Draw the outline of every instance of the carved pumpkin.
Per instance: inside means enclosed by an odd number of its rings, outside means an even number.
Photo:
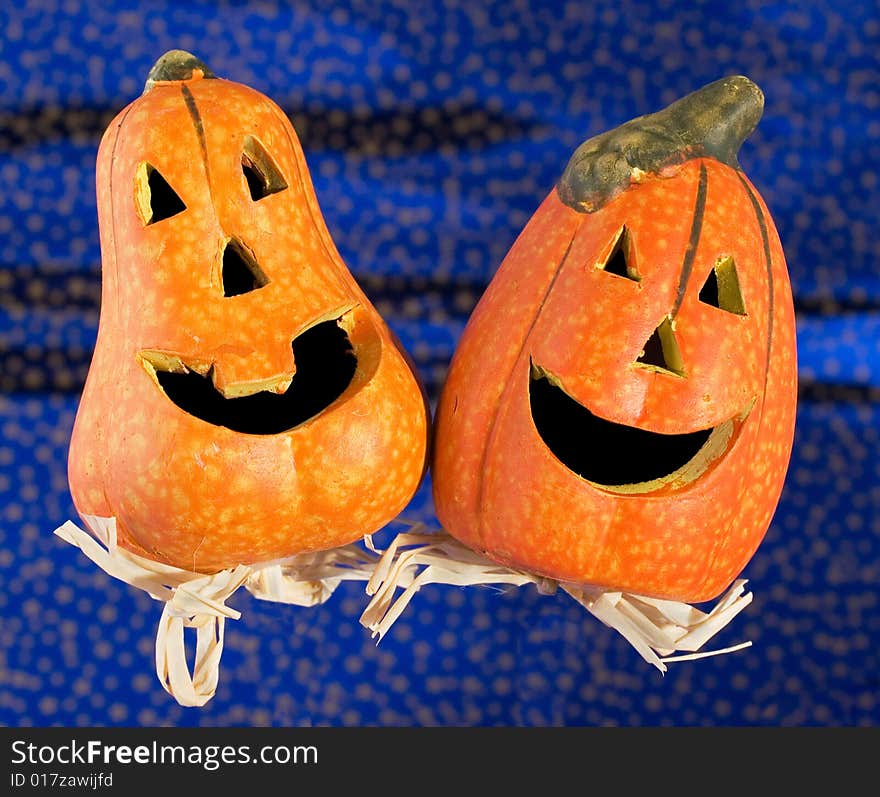
[[[437,516],[451,534],[500,563],[565,581],[690,602],[715,598],[743,568],[765,535],[780,494],[791,450],[796,402],[795,326],[791,291],[781,244],[765,204],[739,167],[736,153],[761,116],[764,95],[745,77],[714,82],[657,114],[642,117],[580,145],[558,183],[519,236],[469,320],[450,368],[437,412],[433,480]]]
[[[115,117],[102,140],[96,164],[103,275],[101,316],[95,351],[75,423],[69,455],[69,485],[79,514],[115,517],[121,547],[148,558],[201,573],[339,546],[378,529],[396,516],[414,494],[425,468],[428,417],[423,391],[401,348],[342,262],[323,221],[296,133],[280,109],[258,91],[214,76],[196,57],[174,50],[155,63],[143,94]]]

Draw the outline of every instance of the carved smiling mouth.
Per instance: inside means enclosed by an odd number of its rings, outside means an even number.
[[[292,345],[296,366],[296,372],[287,390],[281,394],[264,390],[249,395],[227,398],[214,385],[212,379],[213,366],[202,375],[191,364],[149,352],[141,352],[141,359],[148,371],[154,372],[158,384],[169,399],[183,411],[208,423],[246,434],[267,435],[277,434],[291,429],[315,416],[331,405],[348,387],[356,371],[357,361],[348,333],[339,325],[340,318],[317,323],[293,339]]]
[[[538,432],[546,446],[565,466],[583,478],[609,491],[629,494],[651,492],[666,486],[679,487],[697,478],[730,448],[750,411],[754,401],[741,413],[717,426],[682,434],[661,434],[602,419],[565,393],[556,378],[533,366],[530,381],[530,404],[532,417]]]

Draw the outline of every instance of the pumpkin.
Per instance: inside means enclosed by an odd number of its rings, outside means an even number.
[[[425,471],[428,415],[424,391],[404,351],[347,270],[325,226],[298,139],[288,119],[272,101],[250,87],[215,77],[203,62],[183,51],[170,51],[153,66],[143,94],[118,114],[103,136],[97,159],[97,194],[102,256],[102,303],[96,346],[74,425],[69,453],[69,488],[80,516],[115,517],[119,545],[131,552],[190,571],[205,572],[331,548],[353,541],[391,521],[411,499]]]
[[[796,405],[796,359],[793,302],[782,247],[766,205],[737,162],[738,149],[762,116],[763,94],[748,78],[721,79],[659,111],[589,140],[576,150],[559,181],[517,238],[470,318],[454,355],[436,414],[433,488],[437,516],[450,534],[499,563],[562,581],[686,602],[714,599],[744,567],[765,535],[780,495],[791,451]]]

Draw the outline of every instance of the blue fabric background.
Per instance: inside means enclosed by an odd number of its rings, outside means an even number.
[[[0,10],[0,570],[0,723],[7,725],[875,725],[879,717],[880,437],[880,290],[877,163],[880,159],[880,10],[875,2],[669,2],[557,3],[498,2],[212,3],[91,4],[48,1],[6,4]],[[664,677],[566,596],[540,596],[534,589],[424,588],[378,648],[356,621],[366,601],[361,585],[344,585],[325,605],[308,610],[260,602],[241,592],[232,599],[244,618],[229,624],[218,695],[203,709],[182,709],[160,688],[153,671],[152,650],[160,606],[143,593],[111,579],[50,532],[74,513],[66,482],[66,447],[97,326],[101,278],[93,170],[98,139],[113,115],[138,94],[153,60],[171,47],[192,50],[223,76],[252,85],[283,105],[300,134],[327,223],[345,260],[415,359],[433,399],[469,312],[516,236],[581,141],[730,73],[749,75],[766,93],[765,117],[741,152],[741,163],[771,208],[786,250],[797,308],[801,392],[794,454],[785,490],[767,538],[745,571],[756,600],[712,646],[752,639],[754,647],[729,656],[673,665]],[[405,515],[433,520],[427,483]]]

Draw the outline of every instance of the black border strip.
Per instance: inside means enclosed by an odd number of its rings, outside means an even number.
[[[843,772],[848,783],[871,783],[876,776],[874,755],[880,741],[878,728],[782,728],[760,727],[609,728],[576,727],[418,728],[6,728],[0,729],[0,780],[12,793],[63,793],[56,776],[103,776],[103,787],[95,788],[94,793],[143,793],[155,789],[170,789],[174,795],[193,788],[247,789],[247,793],[277,788],[285,793],[310,787],[342,794],[374,793],[385,781],[413,784],[418,793],[429,780],[433,791],[475,792],[491,781],[492,790],[521,794],[553,784],[576,783],[601,786],[603,776],[625,777],[628,791],[657,789],[657,776],[686,751],[688,780],[709,785],[718,782],[719,767],[739,765],[748,774],[745,784],[774,771],[792,791],[802,784],[807,794],[825,786],[838,792]],[[94,749],[100,760],[73,764],[39,763],[59,754],[66,760],[75,746],[83,759]],[[153,763],[169,746],[177,746],[191,763]],[[287,756],[298,763],[262,763],[261,757]],[[206,770],[206,759],[220,760],[225,753],[229,760]],[[27,762],[29,752],[38,762]]]

